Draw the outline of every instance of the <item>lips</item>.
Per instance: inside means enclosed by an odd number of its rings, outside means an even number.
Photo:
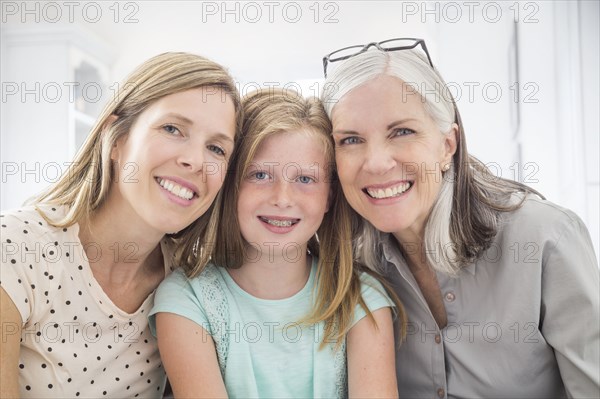
[[[365,187],[362,191],[370,197],[376,199],[385,199],[397,197],[401,195],[410,189],[414,183],[413,181],[403,181],[403,182],[392,184],[394,185],[382,186],[373,186]]]
[[[182,181],[178,179],[157,177],[156,176],[156,180],[161,187],[172,194],[182,199],[190,201],[195,197],[198,197],[197,190],[190,184]]]

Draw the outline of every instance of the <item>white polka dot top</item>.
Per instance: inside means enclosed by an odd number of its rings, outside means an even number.
[[[20,313],[23,321],[19,365],[19,377],[20,393],[22,398],[131,397],[162,397],[166,379],[157,348],[157,344],[148,327],[147,314],[153,305],[154,293],[150,295],[136,312],[129,314],[115,306],[94,278],[78,235],[78,224],[64,229],[50,226],[32,206],[18,210],[4,213],[0,218],[1,224],[2,256],[0,284],[14,302]],[[63,216],[65,208],[42,207],[50,218]],[[165,260],[165,274],[171,271],[171,255],[164,241],[162,247]],[[91,259],[93,250],[88,252]]]

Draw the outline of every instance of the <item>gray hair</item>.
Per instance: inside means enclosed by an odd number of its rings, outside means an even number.
[[[416,50],[406,50],[385,52],[373,49],[344,61],[330,73],[325,82],[321,96],[327,113],[330,119],[337,103],[350,91],[381,75],[386,75],[398,78],[420,95],[426,112],[436,124],[441,134],[446,133],[454,122],[459,125],[457,149],[449,170],[444,173],[442,185],[426,223],[422,250],[430,266],[435,270],[455,276],[462,267],[478,258],[490,245],[497,231],[499,213],[516,209],[523,203],[510,203],[511,194],[518,191],[532,192],[541,195],[523,184],[496,177],[478,160],[468,154],[460,115],[445,82],[437,70],[431,67],[425,55]],[[384,234],[367,221],[361,218],[357,222],[358,232],[354,248],[356,258],[372,269],[380,270],[382,263],[382,254],[377,248]]]

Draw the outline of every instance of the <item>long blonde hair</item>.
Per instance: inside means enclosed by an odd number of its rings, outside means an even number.
[[[118,139],[128,134],[139,115],[154,102],[163,97],[186,90],[202,87],[220,89],[230,97],[234,104],[236,116],[236,138],[238,135],[241,122],[241,105],[238,92],[232,78],[222,66],[201,56],[179,52],[159,54],[143,63],[119,86],[119,90],[105,107],[69,168],[57,182],[31,201],[35,204],[47,203],[57,205],[67,205],[68,211],[61,220],[50,220],[38,206],[38,210],[47,221],[57,227],[68,227],[83,220],[87,220],[92,213],[101,207],[106,199],[112,184],[114,172],[111,163],[111,150]],[[200,250],[201,256],[197,256],[197,239],[204,236],[208,240],[214,239],[220,216],[218,207],[213,204],[203,216],[175,236],[170,236],[172,241],[178,244],[177,261],[179,265],[188,265],[207,262],[211,254]]]
[[[241,234],[238,217],[236,212],[241,182],[261,145],[268,137],[292,130],[304,129],[322,141],[326,157],[331,185],[330,207],[317,232],[308,242],[308,251],[319,258],[315,287],[316,297],[313,311],[300,322],[310,325],[325,321],[325,329],[321,349],[327,341],[336,343],[338,349],[344,341],[345,335],[351,326],[356,306],[360,304],[370,318],[374,320],[361,295],[360,274],[363,268],[353,262],[352,241],[353,232],[351,215],[352,211],[343,194],[335,171],[334,147],[331,135],[332,126],[320,101],[316,99],[305,99],[292,91],[265,89],[249,94],[243,100],[244,117],[242,127],[243,138],[232,154],[232,167],[224,183],[222,209],[222,228],[218,229],[213,258],[215,265],[236,269],[243,264],[247,244]],[[195,270],[188,275],[197,275],[202,270]]]

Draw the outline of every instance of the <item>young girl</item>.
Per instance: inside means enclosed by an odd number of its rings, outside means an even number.
[[[219,208],[211,206],[221,187],[226,166],[239,130],[241,105],[233,80],[223,67],[202,57],[185,53],[166,53],[146,61],[130,75],[112,101],[108,104],[67,173],[32,205],[2,214],[1,313],[1,337],[0,397],[70,398],[81,397],[162,397],[165,379],[156,341],[149,332],[147,315],[152,306],[155,288],[171,270],[174,254],[176,263],[194,266],[207,262],[208,252],[197,256],[194,247],[198,239],[212,240],[219,217]]]
[[[244,99],[243,139],[235,153],[223,191],[222,218],[214,248],[213,264],[205,268],[177,270],[158,288],[150,323],[155,323],[160,352],[176,397],[279,397],[397,397],[391,303],[380,284],[372,277],[352,267],[350,210],[333,175],[333,148],[330,138],[331,126],[320,103],[285,91],[262,90]]]

